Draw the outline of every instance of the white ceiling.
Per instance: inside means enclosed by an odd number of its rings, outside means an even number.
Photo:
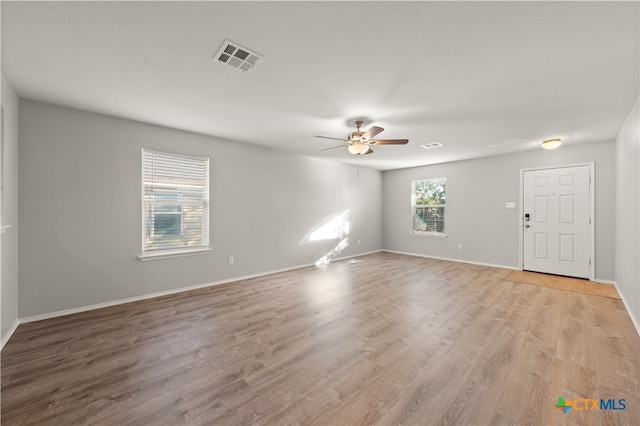
[[[568,145],[615,139],[639,92],[639,2],[45,2],[2,2],[2,71],[19,96],[293,152],[386,170],[539,148],[541,140],[558,136]],[[330,140],[315,139],[314,135],[345,137],[352,129],[348,123],[359,117],[386,129],[379,138],[409,138],[407,146],[377,146],[373,155],[355,157],[343,149],[320,152],[337,144]],[[226,38],[264,55],[263,61],[246,73],[211,59]],[[443,148],[424,151],[419,144],[442,142]]]

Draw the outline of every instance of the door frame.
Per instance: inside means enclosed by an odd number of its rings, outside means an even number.
[[[589,280],[594,282],[595,278],[595,205],[595,162],[586,162],[584,163],[576,163],[561,165],[555,165],[525,168],[520,169],[519,184],[519,252],[519,270],[524,270],[524,178],[524,173],[530,171],[558,169],[587,166],[589,167],[590,179],[589,186],[590,222],[589,226],[591,243],[590,252]]]

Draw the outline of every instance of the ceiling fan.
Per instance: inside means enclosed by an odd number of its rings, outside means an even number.
[[[382,139],[374,140],[373,138],[384,130],[383,128],[376,126],[371,127],[369,130],[363,132],[360,129],[364,122],[360,120],[353,122],[357,128],[356,132],[351,132],[346,139],[323,136],[315,136],[319,138],[338,140],[346,142],[341,145],[321,150],[324,151],[340,148],[346,146],[349,152],[355,155],[365,155],[373,153],[370,145],[403,145],[408,143],[408,139]]]

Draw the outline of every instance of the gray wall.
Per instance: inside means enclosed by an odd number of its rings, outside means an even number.
[[[596,255],[595,274],[598,279],[614,281],[614,169],[614,142],[604,142],[573,147],[566,145],[551,151],[541,149],[534,151],[384,172],[384,247],[389,250],[515,268],[519,268],[519,186],[520,170],[526,168],[595,162],[595,233]],[[434,178],[447,177],[446,233],[448,237],[444,239],[411,235],[411,180]],[[505,202],[516,202],[516,209],[505,209]],[[462,250],[457,249],[458,244],[462,244]]]
[[[640,119],[639,100],[635,105],[619,134],[616,143],[615,165],[616,169],[616,214],[615,221],[616,249],[615,268],[616,282],[621,293],[636,322],[636,328],[640,322],[640,274],[639,270],[640,254],[638,245],[640,240],[640,209],[639,205],[640,189],[639,175],[640,163]]]
[[[19,242],[19,317],[24,318],[238,277],[312,263],[337,244],[336,240],[308,242],[303,238],[331,214],[348,210],[351,223],[350,246],[339,255],[346,256],[382,249],[382,176],[381,172],[222,140],[206,136],[20,99],[20,173],[19,177],[21,230]],[[204,255],[141,262],[136,259],[141,250],[141,148],[198,156],[211,157],[210,220],[212,253]],[[235,256],[235,264],[228,265],[228,256]]]
[[[17,325],[18,317],[18,110],[19,100],[15,92],[2,75],[2,106],[4,110],[4,156],[1,160],[0,168],[4,177],[4,192],[1,202],[1,225],[12,225],[6,232],[0,235],[0,274],[1,300],[0,313],[2,346],[6,342]]]
[[[505,201],[519,202],[519,169],[596,162],[596,279],[616,280],[637,321],[640,307],[638,240],[640,236],[638,199],[640,193],[637,103],[616,142],[604,142],[574,147],[566,145],[555,151],[540,150],[380,173],[316,159],[27,100],[20,100],[20,159],[10,163],[15,177],[3,212],[14,227],[2,240],[2,328],[3,338],[16,319],[46,314],[312,263],[336,245],[337,240],[310,242],[303,238],[334,213],[349,210],[351,225],[350,245],[340,256],[346,256],[382,249],[517,268],[519,260],[519,210],[504,208]],[[211,226],[212,254],[144,262],[136,260],[141,248],[140,152],[141,148],[211,157]],[[411,180],[447,176],[447,239],[411,236]],[[16,125],[18,100],[2,81],[9,146],[18,146]],[[20,197],[20,235],[17,231],[16,187],[18,169]],[[11,231],[19,241],[19,261],[10,239]],[[10,264],[19,264],[20,285],[18,290],[16,268],[11,272]],[[227,256],[235,256],[235,265],[227,265]],[[18,154],[9,148],[11,159]]]

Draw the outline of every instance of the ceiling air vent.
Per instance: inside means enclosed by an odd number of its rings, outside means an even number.
[[[438,148],[444,146],[440,143],[438,142],[435,142],[431,143],[419,145],[423,148],[426,149],[431,149]]]
[[[259,54],[226,39],[222,46],[215,56],[214,59],[222,63],[224,63],[239,69],[243,71],[247,71],[253,67],[263,56]]]

